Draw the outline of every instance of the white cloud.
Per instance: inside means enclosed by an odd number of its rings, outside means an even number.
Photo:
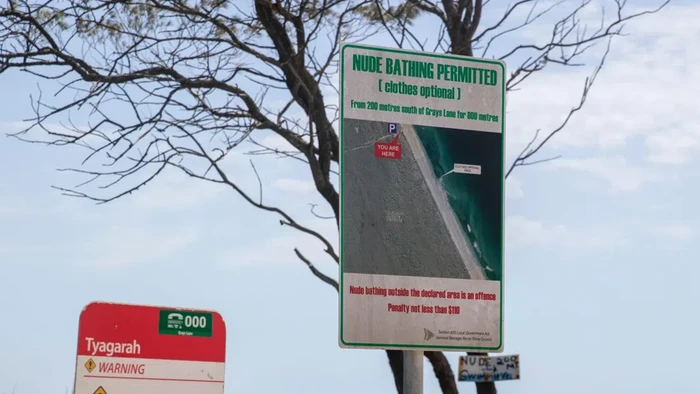
[[[252,245],[248,244],[236,246],[221,254],[219,258],[219,266],[226,269],[231,269],[242,266],[263,266],[273,264],[303,264],[297,257],[294,252],[295,247],[318,268],[323,270],[330,266],[323,263],[330,263],[331,271],[337,267],[330,256],[326,253],[324,244],[315,237],[287,227],[287,231],[277,237],[262,237]],[[299,223],[323,235],[332,245],[336,254],[338,253],[338,231],[334,220],[328,219],[319,219],[309,215],[309,219]]]
[[[304,180],[287,178],[281,178],[273,181],[272,186],[281,190],[284,191],[296,193],[309,193],[315,191],[315,187],[312,181],[308,180]]]
[[[154,263],[175,255],[188,247],[198,239],[197,233],[194,228],[186,228],[156,231],[137,226],[115,226],[75,244],[74,259],[81,265],[104,267],[121,267],[141,263]]]
[[[614,40],[609,58],[593,89],[583,110],[574,116],[566,129],[552,140],[551,147],[619,149],[638,137],[643,141],[647,159],[652,163],[681,164],[697,157],[700,150],[700,114],[697,110],[696,98],[700,81],[700,53],[688,44],[688,37],[700,37],[700,25],[692,21],[700,19],[700,3],[689,6],[671,4],[667,9],[631,23],[626,28],[627,36]],[[562,120],[570,108],[577,103],[584,79],[590,74],[590,69],[572,69],[554,73],[555,66],[545,72],[534,75],[521,92],[512,93],[509,97],[509,144],[523,147],[536,129],[549,130]]]
[[[686,241],[691,239],[695,237],[696,233],[693,227],[688,224],[679,222],[673,222],[675,223],[660,224],[656,224],[650,223],[650,229],[652,233],[662,237],[669,238]]]
[[[567,169],[576,171],[586,173],[602,180],[607,183],[612,191],[620,192],[635,191],[647,183],[659,180],[659,176],[655,171],[638,167],[632,165],[624,158],[620,156],[615,157],[576,159],[561,159],[551,162],[550,166],[554,168]]]
[[[564,237],[568,234],[564,225],[546,226],[541,222],[529,219],[522,216],[511,216],[506,219],[506,224],[507,228],[506,232],[507,236],[506,241],[508,245],[518,246],[544,246],[552,244]]]
[[[663,134],[653,135],[647,137],[645,143],[650,152],[646,158],[651,162],[665,164],[681,164],[689,161],[700,146],[700,140],[681,132],[671,132]]]
[[[122,223],[105,228],[91,224],[89,227],[91,231],[86,233],[74,228],[69,234],[58,233],[51,231],[39,230],[32,236],[11,237],[0,240],[0,262],[35,264],[60,263],[84,267],[109,268],[121,268],[136,264],[148,264],[157,263],[176,255],[189,247],[198,240],[198,234],[194,227],[174,228],[148,228],[134,224]]]
[[[151,209],[158,208],[176,210],[189,208],[207,203],[218,196],[225,191],[225,186],[192,178],[178,171],[173,170],[171,171],[162,173],[144,188],[133,195],[133,201],[136,207],[146,209]]]
[[[511,199],[516,199],[524,197],[524,194],[522,188],[522,183],[519,179],[512,175],[507,178],[506,183],[506,198]]]
[[[323,268],[323,262],[332,262],[333,260],[324,251],[323,244],[310,236],[305,234],[300,233],[298,234],[267,238],[258,243],[254,246],[233,249],[221,255],[219,259],[220,266],[224,268],[233,268],[243,266],[263,266],[273,264],[303,264],[297,257],[294,252],[295,247],[299,249],[301,253],[319,268]]]
[[[103,219],[100,211],[91,210],[96,205],[85,199],[65,196],[56,191],[45,188],[46,192],[29,194],[24,196],[0,188],[0,224],[4,218],[7,222],[8,226],[11,221],[19,222],[39,219],[42,220],[69,220],[74,224],[89,221],[95,222]]]
[[[24,215],[29,214],[33,211],[30,204],[27,201],[27,200],[15,195],[7,193],[0,189],[0,218],[4,218],[15,217]]]
[[[262,145],[268,148],[272,149],[276,149],[280,151],[296,151],[296,149],[283,138],[277,134],[271,134],[267,135],[260,140],[258,142]]]
[[[538,247],[559,247],[578,250],[585,249],[609,249],[628,244],[622,230],[613,226],[597,229],[578,229],[574,230],[560,224],[548,225],[540,221],[530,219],[523,216],[516,215],[506,218],[506,246],[517,248]]]

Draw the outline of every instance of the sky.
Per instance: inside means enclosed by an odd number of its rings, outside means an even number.
[[[700,114],[697,110],[700,53],[692,47],[700,32],[700,2],[678,1],[659,13],[627,25],[626,36],[617,40],[583,111],[548,145],[542,157],[562,155],[558,160],[516,170],[507,182],[505,313],[505,354],[520,354],[522,380],[498,383],[498,392],[552,394],[700,392],[700,382],[687,378],[696,372],[694,356],[700,347],[696,301],[700,296],[697,243],[700,232],[700,212],[693,204],[700,192]],[[337,346],[337,296],[334,290],[313,277],[291,251],[297,246],[325,272],[336,277],[337,265],[325,257],[319,242],[280,226],[276,215],[253,210],[231,190],[168,172],[143,190],[104,206],[62,195],[50,185],[73,186],[77,178],[55,169],[78,165],[82,156],[72,149],[47,148],[2,137],[0,141],[0,295],[3,317],[0,327],[0,393],[65,393],[71,389],[74,375],[78,317],[83,306],[94,300],[219,310],[227,322],[226,393],[386,393],[395,391],[385,353],[377,350],[343,350]],[[521,148],[535,130],[552,128],[575,103],[589,68],[558,69],[541,73],[508,97],[507,132],[508,157]],[[334,221],[313,218],[308,204],[320,202],[306,173],[282,160],[255,160],[263,183],[266,202],[277,203],[337,242]],[[28,75],[0,75],[0,133],[14,132],[31,113],[30,95],[37,92],[37,81]],[[239,183],[256,196],[258,186],[247,155],[236,154],[225,164]],[[510,38],[514,42],[546,39],[548,25],[537,25]],[[440,393],[437,383],[426,363],[425,393]],[[458,383],[461,393],[475,393],[473,383]],[[459,352],[447,354],[455,369]],[[636,7],[654,4],[638,0]]]

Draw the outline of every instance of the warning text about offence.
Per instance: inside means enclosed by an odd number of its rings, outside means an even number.
[[[352,70],[356,72],[372,73],[381,75],[385,75],[389,78],[396,76],[413,78],[425,80],[480,85],[491,87],[496,87],[498,80],[498,76],[495,70],[473,67],[413,60],[397,59],[358,54],[352,54]],[[467,111],[460,111],[443,108],[435,108],[428,106],[403,106],[388,102],[384,103],[373,101],[359,101],[351,99],[351,108],[355,109],[413,114],[426,116],[476,120],[490,122],[499,122],[499,115]],[[387,78],[379,78],[377,82],[377,91],[381,93],[397,96],[419,96],[426,99],[461,100],[463,92],[459,86],[443,87],[432,83],[419,85],[401,81],[397,82]]]
[[[367,296],[394,297],[425,298],[435,299],[456,300],[496,301],[496,294],[480,292],[449,291],[445,290],[421,289],[393,288],[386,288],[374,286],[350,286],[350,295]],[[392,303],[387,303],[387,312],[410,313],[437,314],[461,314],[460,306],[456,305],[412,305]]]

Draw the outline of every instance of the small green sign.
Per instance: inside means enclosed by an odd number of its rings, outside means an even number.
[[[195,312],[180,310],[160,310],[159,321],[159,334],[164,335],[172,335],[191,336],[208,337],[212,337],[212,313],[207,313]]]

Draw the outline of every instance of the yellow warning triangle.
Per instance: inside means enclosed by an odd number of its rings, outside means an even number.
[[[97,388],[93,394],[107,394],[106,390],[101,386]]]
[[[93,359],[89,359],[84,365],[88,372],[91,373],[94,369],[96,366],[96,364]]]

